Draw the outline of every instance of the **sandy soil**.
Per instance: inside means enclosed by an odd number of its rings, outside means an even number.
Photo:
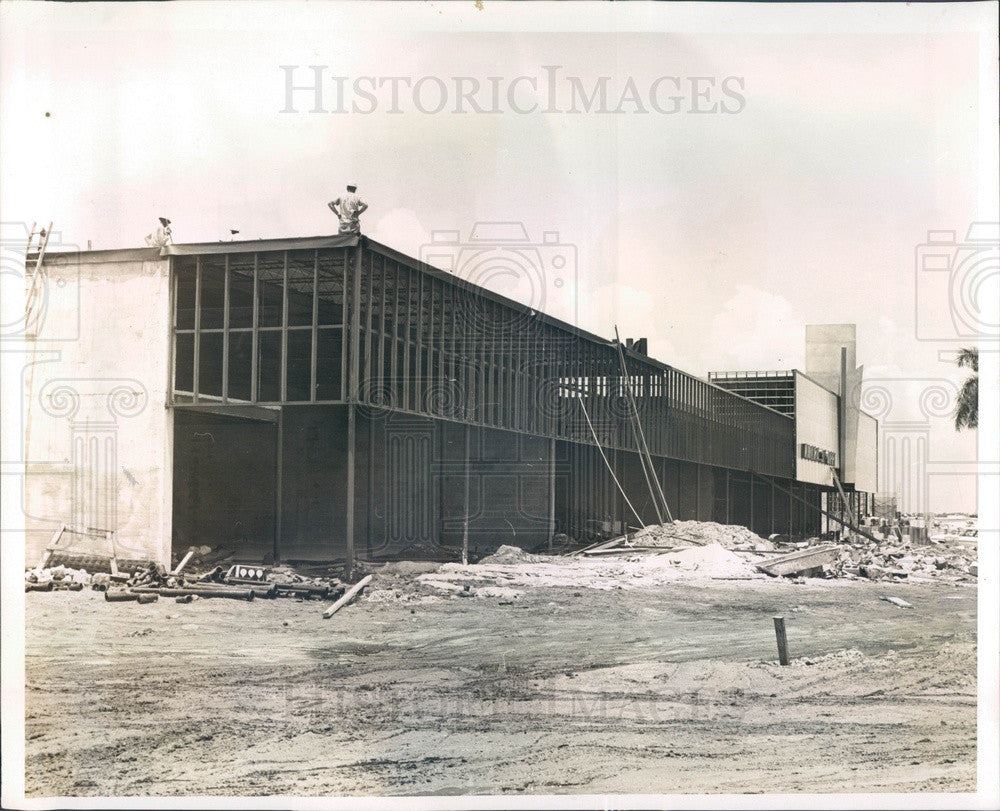
[[[105,603],[100,592],[28,593],[27,600],[27,795],[255,795],[560,793],[973,791],[975,787],[975,588],[945,583],[889,584],[858,581],[693,580],[606,590],[562,585],[539,587],[513,568],[489,567],[489,577],[454,571],[446,578],[425,574],[414,592],[416,569],[375,578],[373,595],[325,621],[318,602],[211,600],[182,605],[161,598],[157,604]],[[794,663],[778,667],[771,616],[785,615]],[[883,594],[904,597],[914,609],[901,609],[877,598]],[[463,581],[478,591],[472,599],[456,595]]]

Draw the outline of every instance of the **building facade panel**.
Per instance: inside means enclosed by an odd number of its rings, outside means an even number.
[[[25,478],[24,499],[27,562],[34,565],[59,524],[113,531],[121,558],[169,558],[171,531],[172,418],[166,409],[170,303],[168,262],[159,258],[156,251],[138,251],[51,255],[42,266],[44,294],[34,311],[29,336],[32,350],[22,375]],[[106,544],[98,542],[93,551],[106,553]]]
[[[834,485],[832,467],[841,463],[838,457],[839,431],[838,422],[839,397],[801,373],[795,373],[795,386],[796,480],[830,487]]]

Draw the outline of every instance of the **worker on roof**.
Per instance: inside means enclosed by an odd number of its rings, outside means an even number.
[[[154,232],[146,236],[145,240],[148,246],[153,247],[163,247],[171,243],[172,239],[172,233],[170,228],[171,220],[160,216],[159,220],[160,224]]]
[[[357,186],[349,183],[346,187],[346,193],[340,197],[328,203],[328,207],[339,217],[339,233],[360,235],[360,216],[369,206],[356,194]]]

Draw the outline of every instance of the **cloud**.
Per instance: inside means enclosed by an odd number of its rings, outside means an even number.
[[[712,319],[701,354],[702,368],[717,370],[767,370],[801,368],[804,364],[804,334],[800,325],[804,323],[789,300],[780,295],[761,290],[750,285],[738,284],[734,295],[723,304],[720,311]]]

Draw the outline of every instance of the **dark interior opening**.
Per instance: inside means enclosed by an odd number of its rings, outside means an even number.
[[[181,409],[174,412],[173,501],[173,552],[183,554],[191,545],[234,550],[237,561],[266,562],[273,560],[275,535],[275,497],[277,424]]]

